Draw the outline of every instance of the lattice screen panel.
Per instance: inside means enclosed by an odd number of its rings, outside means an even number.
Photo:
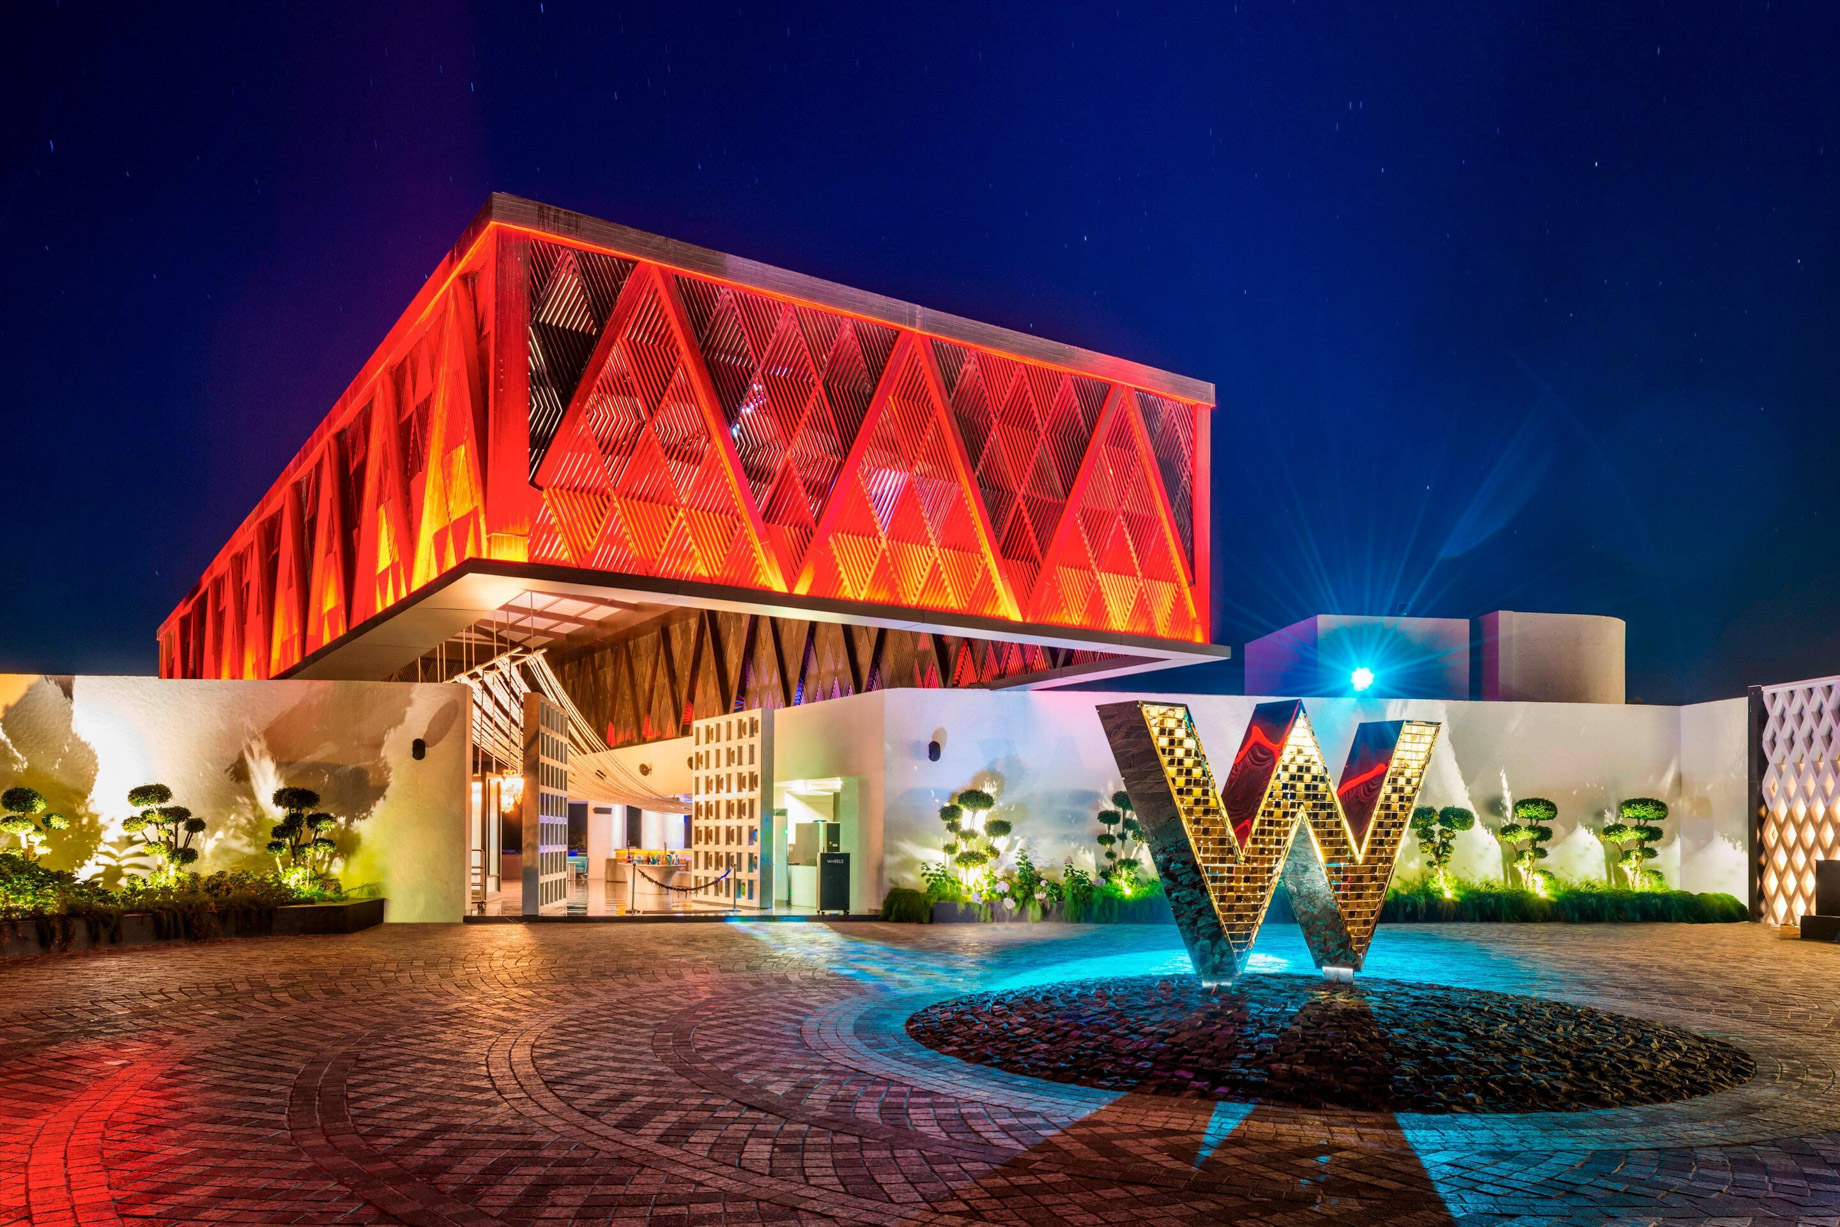
[[[772,819],[772,710],[756,710],[696,721],[693,725],[693,782],[691,832],[692,866],[698,900],[743,908],[771,908],[774,879],[774,835]]]
[[[1840,859],[1840,707],[1840,677],[1763,688],[1764,721],[1760,744],[1764,765],[1761,782],[1762,805],[1758,878],[1764,920],[1777,924],[1793,924],[1814,911],[1814,865],[1817,860]]]
[[[567,901],[569,759],[568,724],[563,710],[537,693],[524,695],[522,875],[522,912],[534,916],[541,908]]]

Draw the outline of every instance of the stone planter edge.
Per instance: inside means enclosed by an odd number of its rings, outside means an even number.
[[[79,917],[0,919],[0,959],[189,940],[184,931],[161,935],[158,917],[151,913],[129,913],[122,916],[117,931],[93,933],[91,926]],[[218,930],[205,936],[230,938],[354,933],[383,923],[386,899],[376,898],[341,902],[286,905],[275,910],[272,918],[232,913],[218,918]],[[41,940],[41,923],[48,920],[50,942]]]

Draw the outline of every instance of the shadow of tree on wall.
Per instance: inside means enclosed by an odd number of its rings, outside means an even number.
[[[218,858],[231,853],[252,866],[269,862],[265,847],[281,815],[271,800],[276,789],[286,786],[307,788],[320,795],[320,808],[352,823],[336,835],[340,846],[334,864],[346,862],[363,838],[363,822],[373,816],[390,791],[393,774],[385,746],[408,719],[413,701],[410,687],[380,686],[371,688],[362,706],[339,702],[336,691],[317,686],[250,735],[238,756],[221,769],[235,791],[231,811],[222,816],[224,846],[212,850]],[[450,734],[458,721],[452,704],[444,705],[445,722],[438,717],[424,738],[432,744]]]
[[[43,860],[51,868],[71,870],[97,859],[111,876],[119,878],[124,863],[129,863],[140,842],[119,834],[113,839],[105,839],[105,821],[90,805],[98,773],[98,754],[75,730],[73,695],[74,678],[66,677],[15,677],[0,679],[0,789],[20,785],[36,789],[46,800],[48,809],[69,818],[70,828],[53,834]]]

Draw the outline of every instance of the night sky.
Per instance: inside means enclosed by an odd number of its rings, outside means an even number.
[[[15,4],[0,22],[0,364],[6,428],[0,670],[153,672],[156,626],[293,454],[491,191],[500,190],[1215,382],[1215,639],[1235,644],[1315,612],[1473,616],[1497,608],[1608,613],[1628,620],[1630,695],[1653,703],[1730,696],[1749,684],[1840,672],[1840,413],[1840,7],[1825,3],[1519,5],[1225,2],[1177,14],[1109,5],[603,6],[535,0],[520,4],[192,6],[179,18],[139,6]]]

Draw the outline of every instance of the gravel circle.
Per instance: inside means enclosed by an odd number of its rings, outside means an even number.
[[[1475,990],[1383,981],[1347,985],[1294,975],[1251,975],[1214,991],[1192,976],[1090,980],[960,997],[923,1008],[908,1019],[905,1030],[920,1044],[963,1060],[1049,1080],[1115,1090],[1177,1096],[1419,1113],[1581,1111],[1678,1101],[1741,1085],[1756,1073],[1753,1057],[1730,1043],[1664,1024],[1552,1000]]]

